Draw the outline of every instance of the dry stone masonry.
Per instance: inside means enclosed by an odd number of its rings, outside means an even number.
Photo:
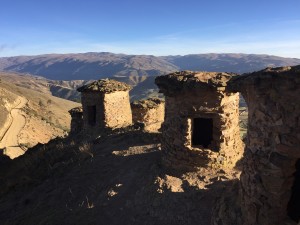
[[[209,72],[199,72],[183,71],[157,77],[155,81],[160,90],[165,96],[165,120],[162,127],[162,140],[163,162],[168,168],[194,170],[198,167],[219,168],[230,168],[234,167],[236,162],[242,155],[243,145],[240,138],[239,125],[239,94],[235,93],[231,93],[227,91],[227,82],[236,74]]]
[[[83,126],[83,111],[81,106],[72,109],[68,111],[70,113],[71,117],[71,125],[70,134],[73,134],[78,133],[82,130]]]
[[[82,93],[81,99],[82,103],[83,111],[83,119],[84,129],[92,133],[96,133],[106,128],[112,129],[125,127],[132,124],[132,114],[130,105],[129,94],[130,86],[124,83],[109,79],[102,79],[78,88],[78,91]]]
[[[148,132],[157,132],[159,131],[164,120],[165,103],[164,100],[156,98],[150,98],[146,100],[141,100],[132,102],[131,105],[133,120],[134,123],[143,123],[144,125],[144,130]]]
[[[124,83],[107,79],[99,80],[78,89],[82,94],[82,108],[78,107],[69,111],[72,117],[71,128],[71,133],[75,133],[83,129],[95,133],[107,128],[122,128],[132,124],[132,120],[136,123],[143,123],[146,132],[156,132],[162,129],[161,145],[164,165],[168,168],[179,170],[196,170],[200,168],[210,171],[233,168],[244,152],[242,163],[242,172],[239,186],[234,185],[235,193],[230,193],[231,204],[221,199],[215,210],[216,215],[212,220],[212,224],[263,225],[300,225],[300,66],[294,67],[268,68],[264,70],[240,76],[231,73],[215,72],[201,72],[183,71],[157,77],[155,81],[160,90],[165,96],[165,102],[158,99],[150,99],[133,102],[130,107],[129,96],[130,86]],[[248,127],[245,150],[240,137],[239,122],[239,92],[242,94],[248,106]]]
[[[248,129],[243,165],[243,171],[241,175],[240,206],[242,210],[243,225],[267,225],[300,224],[300,66],[294,67],[270,68],[257,72],[231,79],[229,86],[232,91],[241,92],[247,103],[249,108]]]

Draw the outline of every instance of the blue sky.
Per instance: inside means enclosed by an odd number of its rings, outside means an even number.
[[[105,51],[117,53],[163,55],[179,55],[203,53],[246,53],[278,55],[279,56],[300,58],[300,0],[217,0],[171,0],[96,0],[0,0],[0,57],[20,55],[33,55],[49,53],[101,52]]]

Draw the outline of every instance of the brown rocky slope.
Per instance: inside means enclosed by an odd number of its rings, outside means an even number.
[[[19,145],[25,150],[27,147],[31,147],[39,143],[46,143],[53,138],[60,136],[64,136],[70,128],[70,117],[68,110],[79,105],[78,103],[65,100],[22,87],[19,87],[11,83],[1,79],[0,86],[0,97],[1,95],[0,106],[1,113],[0,120],[0,138],[1,148],[7,147],[7,144],[3,143],[3,138],[14,122],[23,124],[18,130],[16,134],[12,133],[17,136]],[[17,118],[22,118],[22,121],[14,121],[15,119],[12,113],[17,107],[18,112],[13,113],[21,115]],[[19,105],[22,100],[22,106]]]
[[[41,145],[29,150],[26,154],[11,162],[9,161],[0,168],[0,224],[7,224],[111,224],[181,224],[209,224],[211,219],[211,211],[215,200],[224,190],[230,186],[239,175],[239,171],[227,172],[223,170],[215,171],[204,169],[198,172],[173,172],[165,170],[160,163],[161,156],[159,134],[147,134],[135,129],[124,133],[115,133],[88,140],[87,137],[78,136],[54,140],[46,145]]]

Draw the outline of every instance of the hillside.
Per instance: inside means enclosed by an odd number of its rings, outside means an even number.
[[[78,80],[68,81],[54,80],[50,80],[40,76],[38,76],[13,72],[0,72],[0,79],[9,83],[12,83],[19,87],[21,87],[39,92],[45,94],[47,94],[66,99],[74,101],[80,101],[80,93],[76,91],[77,88],[91,81]]]
[[[31,147],[39,143],[45,143],[57,136],[64,136],[70,127],[70,118],[68,110],[79,105],[78,103],[72,102],[62,99],[40,92],[26,88],[17,86],[7,81],[0,76],[1,80],[0,87],[0,97],[1,95],[0,106],[1,113],[0,120],[0,148],[5,148],[9,151],[10,147],[16,147],[21,146],[24,151],[27,147]],[[15,140],[11,140],[11,135],[15,135]],[[10,146],[9,143],[15,143],[14,146]],[[12,133],[8,136],[8,131]],[[10,129],[17,129],[15,130],[10,131]]]
[[[9,83],[12,83],[19,87],[21,87],[32,90],[42,93],[51,95],[69,100],[80,102],[80,94],[77,90],[77,88],[88,83],[94,80],[74,80],[70,81],[54,80],[47,79],[40,76],[38,76],[13,72],[0,72],[0,79]],[[124,77],[114,77],[114,79],[127,83],[134,87],[130,92],[131,99],[134,100],[144,98],[157,96],[158,89],[154,82],[155,76],[150,76],[148,77],[135,77],[136,79]]]
[[[231,187],[238,176],[239,171],[227,172],[222,170],[214,171],[204,169],[198,172],[181,173],[169,172],[161,166],[160,136],[156,134],[148,134],[133,130],[126,133],[117,133],[95,139],[89,139],[83,136],[69,137],[65,139],[51,141],[49,144],[31,149],[24,155],[0,167],[0,224],[20,225],[35,224],[41,225],[52,224],[76,225],[93,224],[102,224],[117,225],[122,224],[141,225],[151,225],[155,224],[174,225],[194,224],[203,225],[210,224],[212,207],[215,201],[227,187]]]
[[[161,58],[153,56],[141,55],[130,55],[107,53],[84,53],[82,54],[58,54],[34,56],[23,56],[0,58],[0,70],[7,71],[12,71],[24,73],[29,73],[35,75],[40,75],[53,80],[89,80],[115,76],[123,76],[130,77],[154,75],[158,75],[162,73],[174,71],[178,68]]]
[[[134,87],[130,94],[132,100],[158,96],[156,85],[154,83],[155,76],[161,74],[179,70],[226,71],[240,73],[250,72],[264,68],[268,66],[280,66],[300,64],[300,59],[288,58],[266,55],[242,54],[200,54],[180,56],[169,56],[159,57],[143,55],[131,55],[107,53],[84,53],[80,54],[57,54],[33,56],[21,56],[0,58],[0,70],[0,74],[6,81],[11,82],[19,86],[35,90],[44,93],[70,100],[80,102],[80,94],[75,90],[80,86],[97,79],[112,77],[117,80],[128,83]]]
[[[275,56],[269,55],[247,54],[230,54],[226,53],[222,54],[216,54],[213,53],[209,54],[194,54],[182,56],[171,56],[163,57],[165,60],[175,65],[182,70],[193,70],[197,71],[200,70],[202,71],[233,72],[241,74],[260,70],[267,67],[272,67],[292,65],[297,65],[300,63],[300,59],[290,58],[286,58]]]
[[[244,54],[199,54],[180,56],[163,56],[159,57],[147,55],[134,55],[116,54],[105,52],[98,53],[59,54],[53,54],[33,56],[26,56],[6,57],[0,58],[0,71],[11,71],[39,75],[52,80],[91,80],[109,77],[126,77],[128,82],[139,83],[139,77],[154,76],[179,70],[222,71],[241,73],[256,71],[271,66],[283,66],[300,64],[300,59],[288,58],[266,55]]]

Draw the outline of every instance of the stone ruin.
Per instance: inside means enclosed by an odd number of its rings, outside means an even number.
[[[76,107],[68,111],[70,113],[71,117],[71,123],[70,134],[73,134],[78,133],[82,130],[83,126],[83,110],[81,106],[80,107]]]
[[[243,225],[269,225],[300,224],[300,66],[293,67],[271,68],[234,78],[230,81],[229,88],[235,92],[241,92],[247,103],[249,112],[248,121],[248,131],[246,141],[246,146],[243,161],[243,167],[240,182],[240,206],[242,211]],[[228,206],[229,210],[233,206]]]
[[[76,90],[82,93],[81,98],[82,105],[83,109],[83,129],[92,133],[97,133],[107,128],[111,129],[120,128],[128,126],[132,124],[132,114],[130,105],[129,94],[130,86],[122,82],[120,82],[110,79],[101,79],[81,87]]]
[[[239,195],[232,192],[232,198],[238,198],[239,205],[228,205],[225,212],[231,214],[235,212],[234,207],[241,211],[240,219],[244,222],[238,223],[232,221],[214,224],[265,225],[300,225],[300,97],[300,66],[295,67],[271,68],[241,76],[229,73],[183,71],[157,77],[155,81],[160,90],[165,96],[165,119],[162,126],[162,144],[163,162],[168,168],[193,170],[200,167],[213,168],[232,168],[240,158],[244,150],[243,167],[240,182]],[[69,110],[72,117],[72,125],[71,132],[79,130],[82,126],[88,130],[129,126],[132,122],[132,116],[129,100],[129,86],[119,82],[105,79],[97,81],[78,89],[82,94],[82,115],[79,110]],[[162,102],[148,101],[132,103],[133,118],[134,122],[143,122],[149,131],[157,130],[162,121]],[[249,113],[245,152],[240,136],[239,127],[239,92],[242,94],[248,106]],[[83,124],[75,123],[76,118],[83,118]],[[157,125],[151,127],[152,122]]]
[[[166,167],[177,169],[192,170],[198,167],[219,168],[231,168],[235,166],[237,160],[242,156],[243,144],[240,137],[239,124],[239,94],[227,91],[227,82],[235,75],[227,73],[183,71],[157,77],[155,81],[161,93],[165,94],[165,120],[162,127],[162,142],[163,162]]]
[[[156,98],[150,98],[146,100],[141,100],[132,102],[131,105],[133,120],[134,123],[143,123],[144,125],[144,130],[147,132],[157,132],[159,131],[164,120],[165,104],[164,100]]]

